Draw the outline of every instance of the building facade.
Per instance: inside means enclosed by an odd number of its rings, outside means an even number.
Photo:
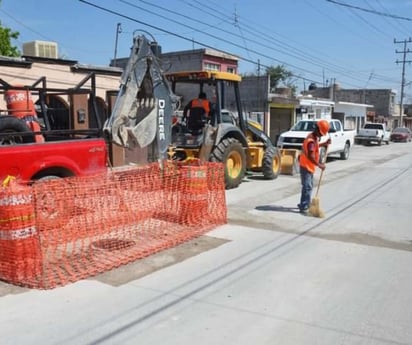
[[[373,121],[380,119],[388,119],[397,115],[396,102],[396,91],[391,89],[341,89],[338,84],[335,84],[330,87],[325,87],[319,88],[313,87],[302,93],[305,95],[311,95],[312,97],[323,98],[327,98],[333,101],[364,104],[370,104],[369,109],[368,120]]]

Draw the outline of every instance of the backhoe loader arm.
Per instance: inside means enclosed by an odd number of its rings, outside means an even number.
[[[167,151],[171,141],[172,116],[177,104],[178,98],[172,91],[170,86],[163,73],[157,57],[152,50],[153,44],[149,42],[145,36],[135,36],[129,59],[126,67],[122,75],[120,89],[110,117],[104,125],[104,132],[109,135],[114,143],[123,147],[146,147],[157,138],[159,160],[167,159]]]

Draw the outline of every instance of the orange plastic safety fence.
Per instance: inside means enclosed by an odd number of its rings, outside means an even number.
[[[49,289],[92,276],[174,246],[199,236],[219,225],[227,223],[223,166],[218,163],[201,163],[195,161],[188,165],[169,163],[161,170],[157,163],[141,167],[126,168],[91,177],[52,179],[26,186],[16,184],[0,189],[0,279],[13,284],[36,288]]]

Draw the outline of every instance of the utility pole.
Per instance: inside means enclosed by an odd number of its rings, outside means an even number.
[[[113,66],[116,66],[117,64],[117,53],[118,39],[118,35],[122,32],[121,23],[117,23],[116,33],[115,44],[114,57],[113,62]]]
[[[409,40],[397,41],[398,40],[394,39],[394,43],[397,44],[403,44],[403,51],[400,51],[396,50],[396,53],[401,54],[403,54],[403,58],[401,61],[397,60],[396,61],[397,64],[402,63],[402,70],[401,85],[400,106],[400,122],[398,126],[401,127],[403,126],[402,118],[403,116],[403,100],[404,96],[405,78],[405,64],[407,63],[411,63],[412,61],[410,60],[406,60],[406,54],[411,52],[409,48],[407,50],[407,44],[412,42],[411,38],[407,39]]]

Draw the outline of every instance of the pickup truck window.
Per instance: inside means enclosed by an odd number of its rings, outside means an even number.
[[[313,131],[315,128],[316,122],[312,121],[300,121],[290,129],[292,130],[290,131]]]
[[[379,130],[383,129],[383,125],[381,124],[377,124],[372,123],[368,124],[365,124],[364,127],[366,129],[375,129]]]
[[[333,122],[335,130],[338,132],[342,131],[341,123],[336,121]]]

